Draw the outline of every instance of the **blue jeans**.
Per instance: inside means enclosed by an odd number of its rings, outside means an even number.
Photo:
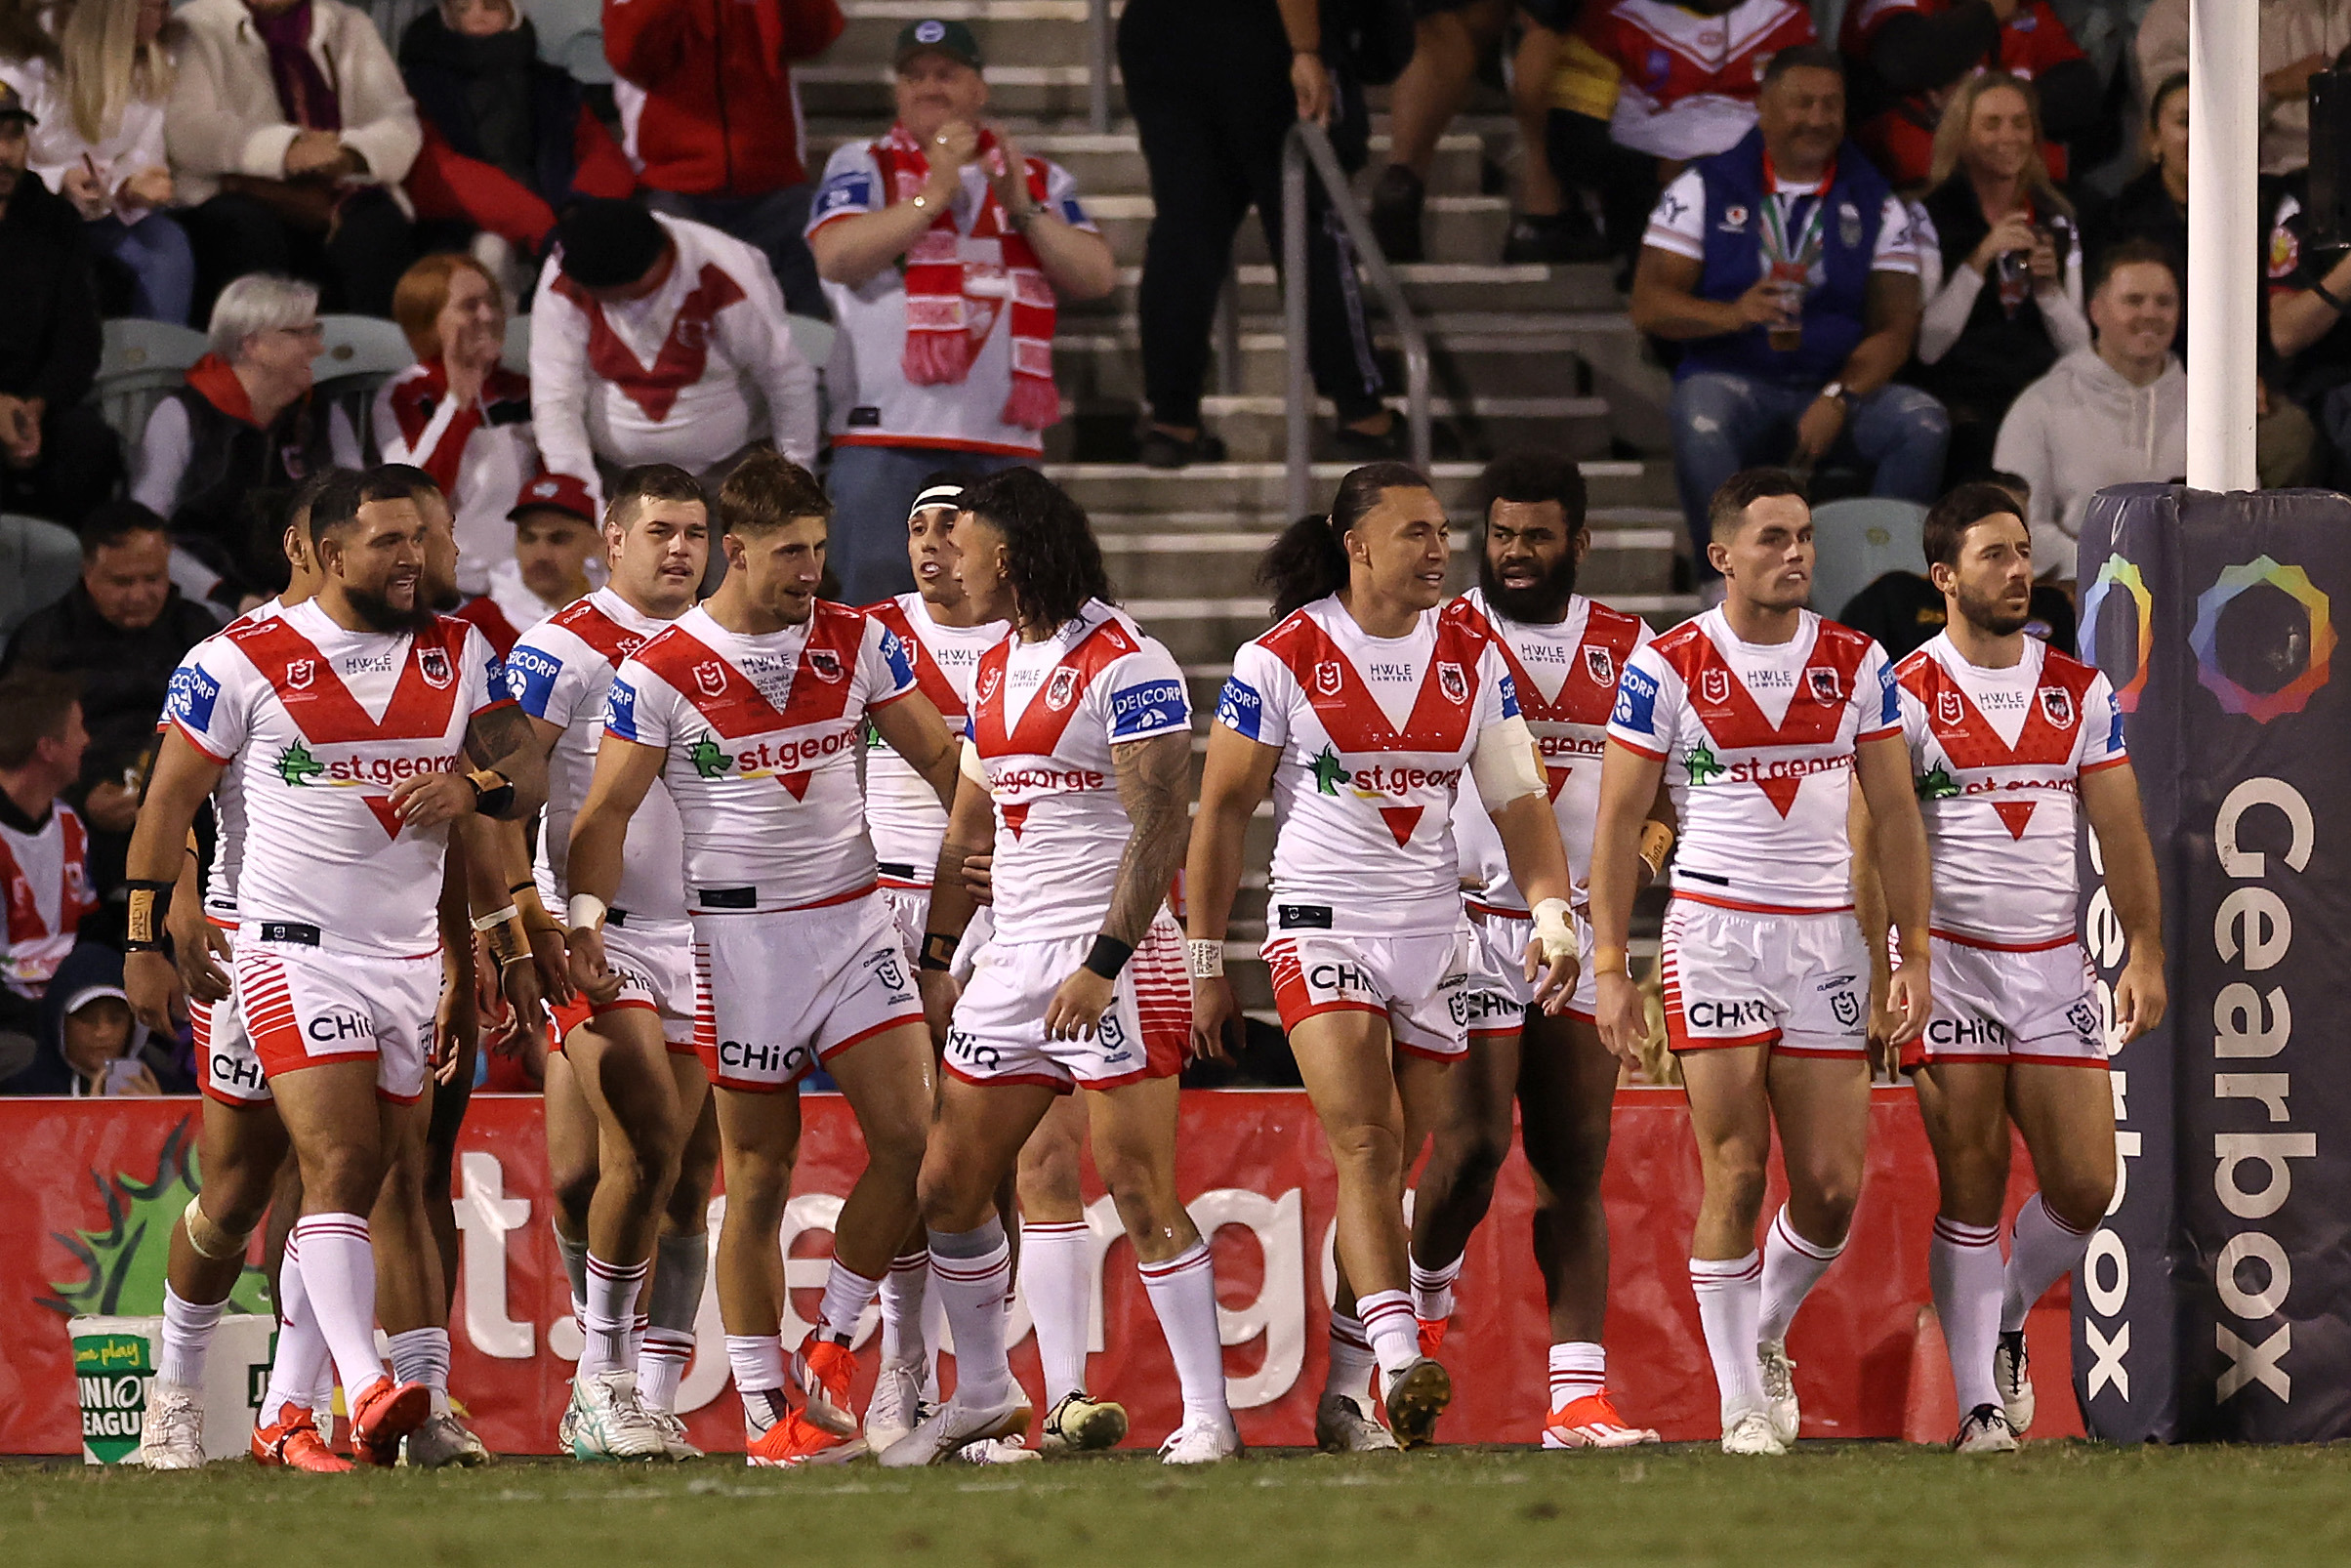
[[[1716,489],[1735,474],[1749,467],[1786,460],[1793,448],[1796,422],[1818,394],[1818,388],[1781,386],[1724,372],[1700,372],[1677,381],[1670,403],[1676,484],[1695,549],[1696,572],[1702,580],[1715,575],[1707,558],[1709,504]],[[1830,460],[1857,463],[1874,471],[1872,494],[1931,504],[1938,496],[1950,431],[1948,415],[1936,397],[1913,388],[1891,384],[1855,400]]]
[[[126,267],[134,279],[130,315],[181,325],[188,323],[195,289],[196,268],[193,250],[186,231],[171,217],[154,210],[128,226],[111,214],[86,226],[93,249]]]
[[[908,514],[927,477],[944,470],[976,476],[1033,464],[1022,458],[929,448],[834,445],[826,479],[828,493],[836,505],[828,545],[828,560],[841,586],[842,601],[853,605],[867,604],[915,588],[906,543]]]

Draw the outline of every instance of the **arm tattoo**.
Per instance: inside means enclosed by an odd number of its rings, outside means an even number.
[[[1112,903],[1103,932],[1131,946],[1139,946],[1185,858],[1189,838],[1190,734],[1183,732],[1118,744],[1111,748],[1120,797],[1133,826],[1121,860]]]
[[[527,820],[545,802],[547,777],[546,753],[527,716],[513,704],[504,704],[474,716],[466,733],[466,753],[476,767],[496,770],[513,782],[516,791],[512,806],[499,815],[505,820]]]

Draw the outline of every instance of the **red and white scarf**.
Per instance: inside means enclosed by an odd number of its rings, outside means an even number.
[[[967,283],[976,269],[962,259],[953,212],[944,210],[907,254],[904,277],[908,327],[901,370],[914,385],[952,385],[964,382],[979,346],[993,329],[1003,301],[992,295],[972,296]],[[991,184],[969,237],[1000,240],[1004,273],[1011,282],[1011,391],[1001,416],[1007,424],[1041,432],[1058,421],[1059,399],[1052,376],[1052,347],[1056,315],[1056,299],[1025,236],[1012,226]],[[899,125],[888,136],[872,145],[891,204],[919,194],[929,173],[924,148]],[[1032,200],[1042,205],[1047,199],[1046,165],[1029,157],[1023,171]],[[981,131],[979,157],[1001,166],[1002,148],[993,132]]]

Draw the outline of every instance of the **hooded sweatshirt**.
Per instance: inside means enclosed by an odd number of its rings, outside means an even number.
[[[2128,482],[2160,482],[2180,477],[2185,469],[2187,379],[2179,359],[2168,355],[2163,375],[2146,387],[2134,387],[2101,358],[2092,346],[2068,352],[2049,372],[2023,390],[2000,424],[1993,466],[2022,475],[2032,486],[2030,525],[2034,557],[2040,576],[2072,579],[2083,519],[2090,498],[2102,487]]]

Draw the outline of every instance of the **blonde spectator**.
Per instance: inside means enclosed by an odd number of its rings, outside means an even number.
[[[385,462],[414,465],[432,475],[452,507],[459,549],[458,587],[470,597],[486,593],[492,563],[512,557],[514,538],[507,515],[540,464],[530,422],[529,379],[500,366],[508,315],[501,288],[481,263],[467,255],[444,253],[424,257],[404,273],[393,292],[392,312],[420,361],[382,388],[375,406],[373,430]]]

